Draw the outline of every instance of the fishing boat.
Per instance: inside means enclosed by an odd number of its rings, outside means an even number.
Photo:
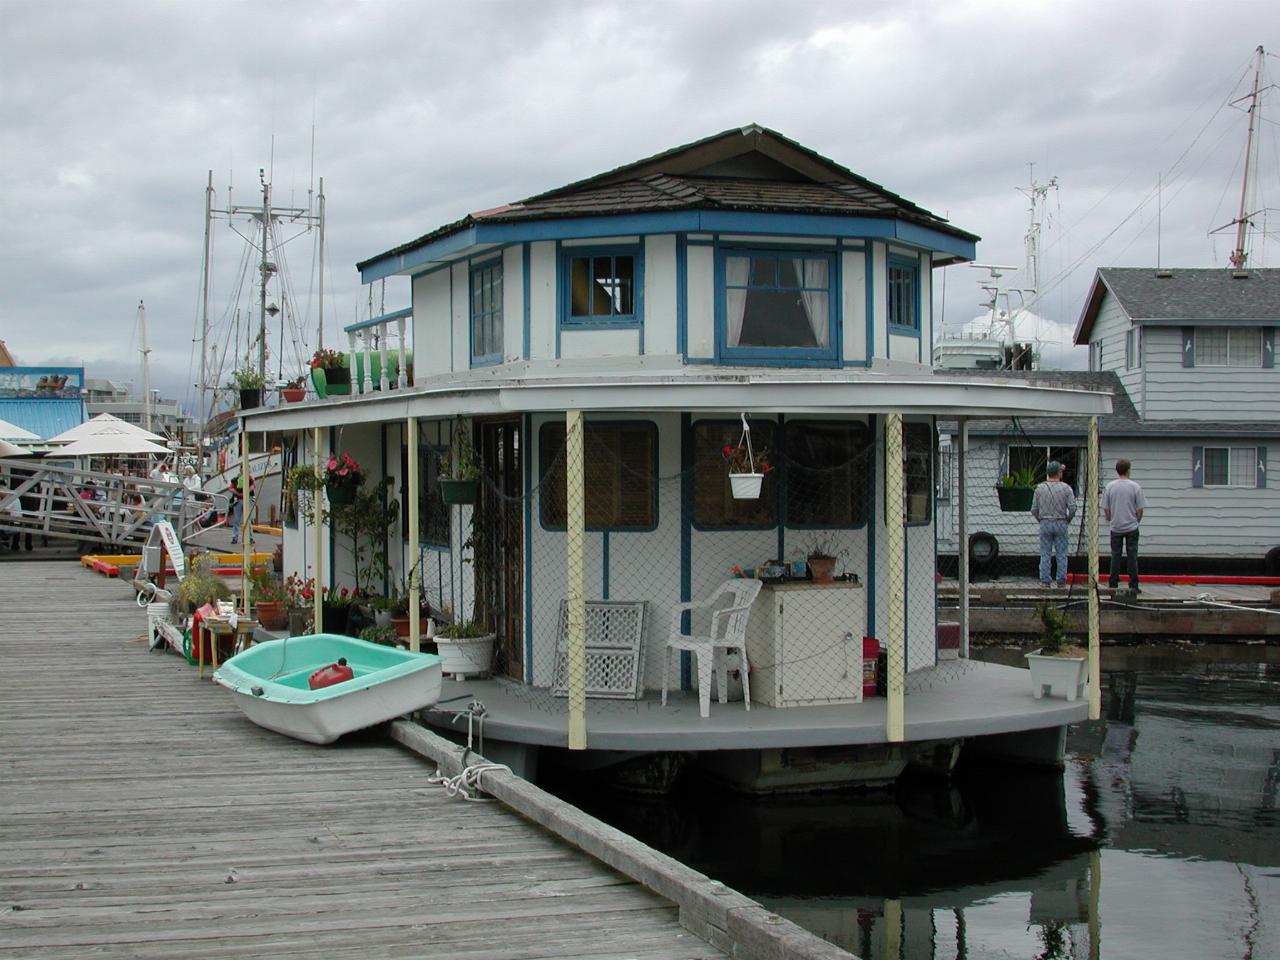
[[[327,744],[346,734],[437,703],[441,688],[441,658],[437,655],[411,652],[340,635],[316,634],[274,640],[256,645],[230,659],[215,672],[213,680],[228,689],[247,718],[260,726],[310,743]]]

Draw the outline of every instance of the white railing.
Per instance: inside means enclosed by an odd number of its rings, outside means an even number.
[[[188,490],[181,484],[16,459],[0,459],[0,532],[36,534],[118,546],[144,544],[155,520],[169,519],[181,539],[200,530],[200,520],[211,511],[226,512],[228,496]]]
[[[377,389],[385,392],[392,387],[403,388],[409,385],[408,367],[410,356],[407,335],[412,326],[412,308],[407,308],[344,327],[349,340],[350,369],[352,374],[353,393],[364,394]],[[397,375],[393,385],[388,373],[388,358],[396,360]],[[373,378],[373,359],[377,356],[379,375],[376,384]],[[358,369],[357,356],[363,357]],[[390,349],[393,336],[396,347]]]

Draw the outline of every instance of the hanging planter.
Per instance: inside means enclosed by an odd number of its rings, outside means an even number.
[[[764,448],[757,452],[753,449],[750,431],[745,412],[741,415],[742,427],[742,434],[736,446],[726,444],[721,448],[721,452],[729,468],[729,477],[731,492],[734,499],[758,499],[761,494],[764,475],[772,469],[767,459],[768,450]]]
[[[259,407],[261,402],[261,389],[257,388],[247,389],[243,388],[239,390],[240,398],[240,407],[242,410],[253,409]]]
[[[342,506],[349,505],[354,502],[357,486],[349,484],[328,484],[325,489],[331,506]]]
[[[1031,508],[1034,496],[1034,488],[1016,487],[996,487],[1001,512],[1028,512]]]
[[[438,483],[443,503],[450,506],[475,504],[478,494],[478,481],[472,480],[448,479],[439,479]]]

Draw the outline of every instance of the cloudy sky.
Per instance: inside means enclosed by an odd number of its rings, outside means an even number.
[[[327,207],[325,338],[369,314],[354,263],[465,214],[536,193],[722,130],[754,122],[769,126],[983,237],[978,260],[1021,266],[1028,205],[1018,188],[1056,175],[1060,187],[1048,195],[1036,332],[1049,344],[1067,339],[1096,266],[1153,264],[1157,250],[1156,183],[1163,178],[1160,248],[1166,266],[1224,266],[1234,237],[1209,232],[1235,217],[1246,128],[1244,113],[1227,103],[1249,89],[1255,46],[1280,49],[1280,18],[1273,3],[793,2],[349,2],[0,2],[0,336],[24,364],[84,363],[90,375],[140,379],[137,304],[145,300],[153,386],[194,405],[206,176],[212,169],[217,205],[259,203],[258,169],[269,169],[277,203],[305,206],[312,176],[324,176]],[[215,223],[210,315],[224,344],[249,299],[237,284],[244,243],[223,222]],[[315,345],[314,244],[304,233],[285,247],[294,299]],[[944,320],[953,327],[979,314],[978,270],[948,268]],[[1277,202],[1276,108],[1264,123],[1260,207]],[[408,306],[408,285],[398,280],[377,291],[376,312]],[[1276,265],[1276,244],[1257,241],[1250,264]],[[1083,366],[1079,351],[1065,351],[1064,365]]]

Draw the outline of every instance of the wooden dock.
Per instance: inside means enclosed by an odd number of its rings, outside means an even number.
[[[373,732],[326,748],[295,742],[247,724],[226,694],[173,654],[149,653],[141,636],[146,618],[119,581],[93,576],[75,563],[6,563],[0,588],[0,958],[115,956],[143,958],[415,958],[697,958],[725,956],[681,925],[677,906],[498,803],[463,803],[426,782],[434,766]]]

